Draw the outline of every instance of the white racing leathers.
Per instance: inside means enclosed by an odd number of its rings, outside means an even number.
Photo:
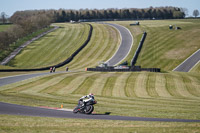
[[[94,100],[94,96],[92,95],[87,95],[82,97],[81,96],[80,101],[83,101],[84,105],[83,103],[84,107],[86,103],[91,100]]]

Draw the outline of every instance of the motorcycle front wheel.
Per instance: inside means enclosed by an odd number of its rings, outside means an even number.
[[[78,113],[78,108],[76,107],[73,111],[73,113]]]

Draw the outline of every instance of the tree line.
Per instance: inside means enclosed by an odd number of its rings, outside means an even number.
[[[155,8],[151,7],[150,8],[140,9],[135,8],[125,9],[117,9],[113,8],[107,9],[94,9],[88,10],[90,9],[70,10],[63,9],[55,10],[34,10],[18,11],[13,14],[10,18],[9,21],[13,23],[13,25],[6,31],[4,31],[0,32],[0,50],[1,50],[9,49],[10,44],[11,44],[15,42],[20,38],[24,37],[40,29],[47,27],[53,22],[66,22],[71,20],[75,21],[82,20],[94,20],[94,19],[98,20],[105,19],[103,20],[124,19],[178,19],[186,17],[184,12],[181,8],[173,7],[159,7]],[[5,17],[5,13],[1,15]]]
[[[180,19],[185,17],[185,14],[182,8],[172,7],[155,7],[157,8],[149,7],[151,8],[137,9],[138,8],[122,9],[111,8],[109,9],[94,9],[88,10],[90,9],[70,10],[63,9],[55,10],[37,10],[21,11],[15,12],[11,18],[11,22],[16,22],[20,16],[21,17],[26,18],[26,17],[43,13],[47,15],[54,22],[66,22],[71,20],[76,21],[86,19],[134,19]]]
[[[76,21],[81,20],[87,19],[85,20],[96,19],[100,20],[103,19],[180,19],[185,17],[185,14],[182,8],[170,7],[161,7],[157,8],[149,7],[151,8],[139,9],[135,8],[125,9],[117,9],[113,8],[109,9],[102,9],[100,10],[96,9],[88,10],[90,9],[71,10],[66,10],[62,9],[55,11],[54,12],[54,18],[55,22],[63,22],[72,20]]]

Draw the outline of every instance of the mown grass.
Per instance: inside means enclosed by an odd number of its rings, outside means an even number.
[[[53,28],[54,27],[47,27],[49,28],[45,28],[37,31],[33,33],[28,35],[25,37],[21,38],[15,42],[10,45],[9,48],[5,49],[0,49],[0,61],[1,61],[5,58],[12,52],[17,48],[19,47],[26,42],[39,35],[42,34],[42,33],[47,31]],[[2,65],[0,65],[0,69],[8,69],[13,68],[14,65],[7,66],[6,64],[6,66]]]
[[[115,29],[106,25],[96,24],[92,24],[94,29],[91,41],[89,43],[74,59],[71,63],[67,65],[73,71],[69,72],[31,79],[6,86],[0,87],[0,101],[32,106],[41,106],[60,107],[61,103],[66,108],[73,109],[76,105],[79,98],[83,95],[93,92],[98,103],[95,107],[95,113],[103,114],[106,112],[111,112],[111,115],[135,116],[142,117],[170,118],[193,119],[200,119],[200,77],[198,72],[199,68],[199,64],[189,73],[170,72],[160,73],[138,72],[133,73],[129,72],[123,73],[118,72],[109,73],[93,72],[75,71],[79,69],[82,70],[86,67],[93,67],[97,65],[99,61],[105,61],[113,55],[119,44],[119,34]],[[142,34],[143,29],[147,30],[148,36],[141,53],[139,57],[138,65],[142,65],[142,67],[159,67],[165,70],[172,70],[178,63],[187,58],[187,54],[190,55],[195,48],[199,49],[199,44],[191,44],[195,46],[187,49],[190,49],[181,57],[174,58],[174,54],[166,54],[172,50],[177,49],[183,45],[183,49],[186,43],[184,41],[180,42],[175,40],[176,43],[172,40],[174,36],[182,37],[183,32],[192,32],[191,28],[198,27],[196,20],[171,20],[167,21],[141,21],[142,26],[136,27],[128,25],[132,22],[116,22],[129,28],[134,37],[134,45],[129,55],[126,60],[131,60],[138,43]],[[97,132],[131,132],[135,131],[148,132],[199,132],[199,127],[198,123],[191,124],[179,123],[129,122],[121,122],[125,125],[116,124],[119,126],[113,125],[111,123],[119,123],[119,121],[98,121],[98,123],[107,123],[104,125],[97,125],[97,127],[91,129]],[[184,28],[179,31],[169,31],[167,26],[173,22]],[[13,127],[12,129],[5,125],[3,126],[5,130],[18,131],[18,129],[29,131],[34,128],[19,128],[25,126],[21,125],[17,128]],[[84,123],[74,123],[75,120],[66,119],[77,126],[84,127]],[[75,130],[73,125],[69,125],[68,128],[70,132]],[[61,119],[55,119],[57,121],[53,125],[60,125],[57,123],[63,122]],[[36,131],[45,131],[46,125],[40,128]],[[19,118],[15,123],[21,123],[19,119],[26,118],[17,116]],[[162,37],[162,39],[156,41],[155,37]],[[56,128],[59,131],[67,129],[65,128]],[[37,118],[43,121],[42,119],[53,119],[55,118]],[[28,117],[32,122],[36,119]],[[129,123],[133,123],[137,127],[133,127]],[[5,116],[4,121],[11,116]],[[105,125],[110,125],[110,127],[106,129]],[[92,120],[83,120],[87,123]],[[141,61],[145,56],[146,58],[142,63]],[[153,44],[157,44],[153,47],[156,49],[151,48]],[[83,132],[88,130],[83,127]],[[146,49],[149,52],[154,51],[151,53],[146,53]],[[196,36],[193,40],[198,40]],[[57,70],[64,70],[64,66],[63,68]],[[182,49],[177,53],[181,53]],[[158,56],[158,60],[154,61]],[[93,120],[94,124],[97,120]],[[79,129],[75,129],[80,133]],[[8,119],[7,121],[13,122]]]
[[[76,70],[80,69],[83,70],[87,67],[93,67],[97,66],[99,62],[103,61],[107,61],[108,59],[112,57],[112,56],[118,48],[118,47],[120,43],[119,34],[116,29],[107,25],[98,24],[94,23],[91,23],[93,27],[93,33],[90,41],[87,45],[73,60],[73,61],[66,65],[71,69],[76,69]],[[63,70],[66,68],[62,68],[58,70]]]
[[[6,31],[6,30],[13,25],[10,24],[5,24],[7,25],[0,24],[0,33],[2,31]]]
[[[58,64],[59,63],[67,59],[74,51],[80,47],[87,38],[89,31],[89,26],[86,24],[70,24],[65,23],[61,24],[54,24],[62,27],[57,30],[52,32],[40,39],[35,41],[29,45],[18,55],[12,60],[9,63],[9,65],[14,66],[20,68],[34,68],[41,67]]]
[[[31,117],[23,116],[15,116],[1,115],[0,120],[0,132],[5,133],[10,132],[14,133],[23,132],[35,133],[40,132],[46,133],[53,132],[63,132],[68,133],[75,132],[86,133],[91,132],[100,133],[104,132],[105,133],[133,133],[137,132],[142,133],[159,133],[163,132],[168,133],[174,132],[179,133],[185,132],[183,133],[199,132],[200,128],[200,123],[184,123],[178,122],[180,123],[174,122],[173,123],[167,122],[150,122],[128,121],[124,121],[102,120],[94,120],[78,119],[74,119],[52,118]]]
[[[136,65],[139,65],[146,68],[153,67],[161,68],[161,70],[166,71],[171,71],[193,53],[200,48],[200,39],[198,35],[200,34],[200,20],[188,19],[190,20],[148,20],[140,21],[140,26],[130,26],[131,23],[135,23],[132,21],[125,21],[113,22],[122,25],[128,28],[131,32],[134,38],[134,42],[133,47],[129,56],[123,61],[128,60],[126,61],[130,62],[138,45],[142,35],[142,32],[145,31],[147,32],[147,36],[140,54],[139,55]],[[170,25],[178,26],[182,28],[181,30],[174,30],[176,29],[171,30],[170,31],[168,27]]]
[[[57,64],[63,61],[69,57],[73,52],[81,46],[86,39],[88,35],[89,31],[89,26],[85,24],[63,24],[56,24],[63,27],[54,32],[50,33],[41,39],[37,40],[26,48],[13,60],[9,64],[16,67],[21,68],[32,68],[45,66]],[[110,58],[118,47],[119,43],[119,35],[116,29],[113,28],[106,25],[94,24],[93,22],[93,32],[91,40],[87,46],[78,54],[68,66],[74,69],[83,69],[86,67],[94,66],[98,65],[98,61],[105,61]],[[58,70],[63,70],[66,68],[64,67]]]
[[[88,72],[72,72],[68,73],[63,73],[32,79],[18,83],[1,87],[0,88],[0,101],[27,105],[36,106],[46,106],[59,107],[63,103],[65,108],[73,109],[76,104],[78,99],[83,95],[85,95],[91,92],[95,94],[98,102],[95,109],[97,113],[111,112],[111,115],[119,115],[130,116],[147,117],[170,118],[195,119],[200,119],[199,107],[200,95],[200,78],[198,74],[190,73],[192,74],[180,73],[150,73],[146,72],[138,73],[140,72],[132,73],[110,73]]]
[[[144,67],[157,67],[167,71],[172,70],[188,57],[194,52],[200,48],[200,39],[198,36],[200,33],[200,20],[171,20],[167,21],[141,21],[141,27],[145,30],[147,31],[147,37],[144,43],[144,45],[138,59],[137,64],[140,65]],[[178,26],[182,28],[181,30],[169,30],[168,25],[169,25],[172,24]]]

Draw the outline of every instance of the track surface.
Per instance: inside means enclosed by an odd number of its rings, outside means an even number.
[[[171,122],[200,122],[200,120],[196,120],[180,119],[171,119],[153,118],[135,117],[118,116],[114,116],[102,114],[94,114],[90,115],[80,114],[74,114],[70,111],[57,110],[53,109],[49,109],[36,107],[32,107],[19,105],[6,103],[0,102],[0,114],[17,115],[33,116],[48,117],[67,118],[86,119],[92,119],[111,120],[118,120],[137,121],[152,121]]]
[[[116,65],[122,61],[129,53],[131,49],[133,43],[133,39],[132,35],[128,29],[120,25],[107,23],[103,23],[109,25],[117,29],[119,32],[121,36],[121,43],[117,52],[107,61],[105,62],[107,62],[109,66],[113,66]]]
[[[188,72],[200,61],[200,49],[197,51],[188,58],[186,60],[173,70],[173,71]]]
[[[35,74],[27,74],[23,75],[11,76],[3,78],[0,78],[0,86],[2,86],[13,83],[17,82],[31,78],[39,76],[41,76],[49,74],[50,73],[37,73]]]

